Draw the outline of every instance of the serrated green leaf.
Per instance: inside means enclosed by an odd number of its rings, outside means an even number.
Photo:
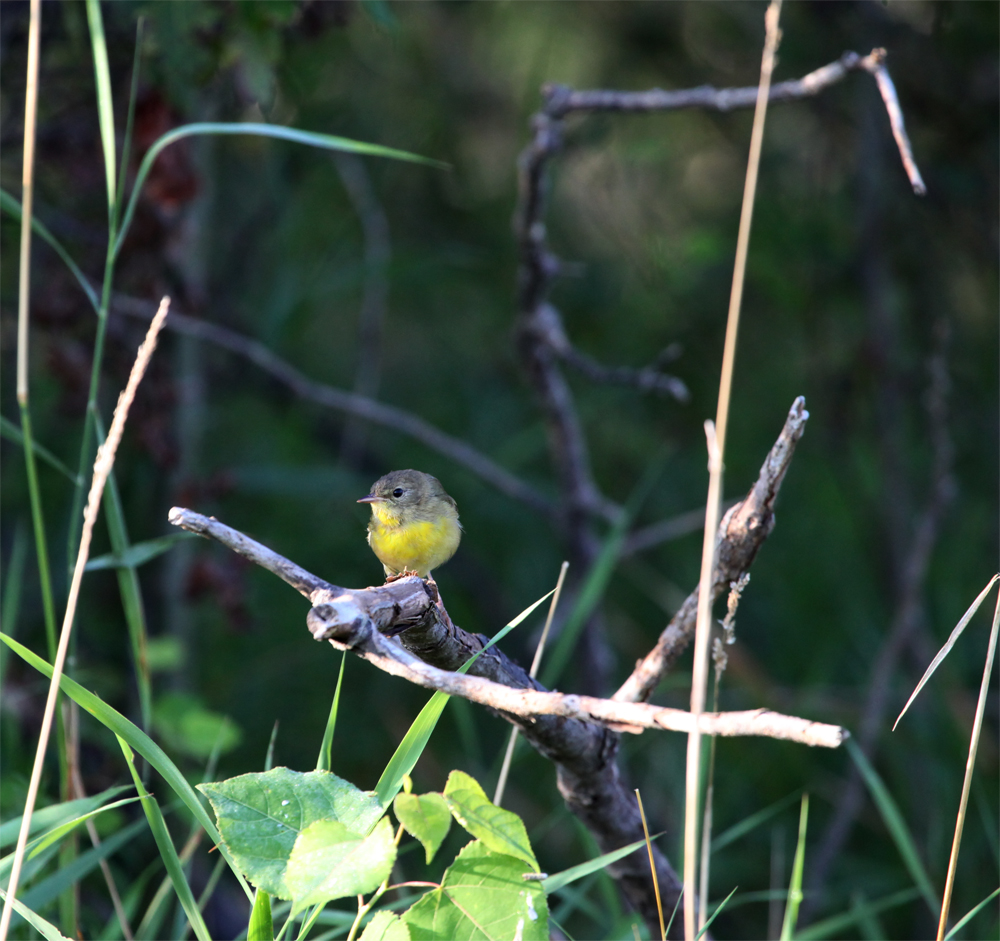
[[[428,893],[401,916],[414,941],[436,941],[443,938],[459,938],[471,941],[507,941],[515,937],[525,941],[545,941],[548,937],[548,912],[545,894],[538,883],[523,881],[523,862],[510,855],[495,853],[478,840],[467,845],[445,873],[441,887]]]
[[[454,817],[472,835],[480,840],[491,850],[523,860],[536,872],[540,871],[523,823],[516,814],[495,806],[487,797],[481,786],[470,775],[455,769],[449,776],[444,792],[444,797]]]
[[[382,910],[376,913],[374,917],[368,924],[360,937],[360,941],[410,941],[410,934],[407,926],[400,917],[390,912]]]
[[[293,900],[293,914],[309,906],[340,898],[350,897],[373,891],[389,876],[396,858],[396,847],[390,822],[384,816],[367,836],[335,820],[317,820],[301,832],[288,861],[285,880]]]
[[[370,792],[364,792],[332,773],[323,771],[295,772],[283,766],[266,772],[245,774],[225,781],[197,786],[211,802],[223,840],[242,871],[254,885],[279,898],[291,899],[290,891],[285,882],[285,874],[289,859],[300,833],[317,820],[330,820],[341,823],[357,836],[365,836],[381,815],[381,807]]]
[[[400,793],[394,800],[393,808],[397,818],[407,832],[421,843],[425,850],[427,865],[431,863],[433,858],[450,829],[451,813],[448,803],[441,794],[434,792],[421,795]]]

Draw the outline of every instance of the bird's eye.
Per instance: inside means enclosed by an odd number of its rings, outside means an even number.
[[[396,488],[392,493],[393,496],[397,498],[401,497],[405,491],[401,488]]]

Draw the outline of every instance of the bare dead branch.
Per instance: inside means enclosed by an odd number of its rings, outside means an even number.
[[[637,369],[629,367],[610,367],[600,363],[588,355],[571,346],[561,354],[564,360],[582,374],[594,382],[628,386],[633,387],[644,393],[653,392],[670,395],[678,401],[685,402],[690,401],[690,393],[683,381],[676,377],[664,373],[654,365]]]
[[[744,500],[731,508],[725,515],[719,527],[717,542],[717,559],[712,591],[713,601],[748,569],[774,524],[774,503],[798,441],[802,436],[808,416],[804,398],[798,397],[793,404],[781,433],[762,466],[758,479]],[[644,702],[693,638],[696,624],[698,593],[697,588],[688,597],[662,633],[656,645],[644,659],[638,662],[634,671],[612,698],[624,702]]]
[[[535,489],[465,442],[442,431],[410,412],[372,399],[309,379],[293,366],[273,353],[263,344],[229,329],[188,315],[173,313],[168,321],[168,328],[209,342],[252,362],[299,397],[325,407],[337,410],[409,436],[475,474],[505,495],[549,516],[557,512],[550,501]],[[113,299],[113,312],[148,320],[154,307],[145,301],[116,294]]]
[[[901,159],[913,190],[918,195],[926,195],[926,187],[914,159],[910,142],[906,130],[903,116],[894,84],[889,73],[884,64],[886,49],[876,49],[862,61],[862,67],[874,76],[888,114],[893,135],[900,153]]]

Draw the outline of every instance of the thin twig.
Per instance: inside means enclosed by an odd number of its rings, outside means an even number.
[[[744,499],[727,511],[717,531],[716,567],[711,589],[712,601],[749,569],[757,553],[774,526],[774,505],[797,444],[803,435],[808,417],[804,398],[800,397],[793,403],[781,432],[761,467],[757,481]],[[617,701],[645,701],[690,643],[695,631],[699,592],[697,587],[686,599],[662,633],[653,649],[638,664],[613,697]]]
[[[127,384],[119,399],[108,436],[99,449],[94,465],[93,477],[84,516],[84,523],[51,678],[17,843],[13,860],[8,890],[0,922],[0,941],[6,939],[13,910],[11,902],[15,896],[21,872],[30,823],[37,797],[61,679],[64,668],[85,566],[105,484],[113,466],[130,407],[156,345],[157,338],[169,308],[169,298],[164,298],[139,350]]]
[[[188,315],[173,313],[168,323],[168,328],[212,343],[252,362],[301,398],[348,414],[407,435],[465,468],[491,484],[500,492],[549,516],[556,514],[553,504],[535,489],[465,442],[442,431],[412,413],[351,392],[311,380],[259,342],[221,326]],[[142,300],[116,295],[114,299],[114,311],[147,320],[152,306]]]
[[[771,77],[781,33],[778,25],[782,0],[772,0],[765,15],[766,32],[739,227],[715,424],[705,422],[708,441],[710,478],[707,501],[695,639],[690,713],[698,717],[704,710],[711,628],[712,584],[715,572],[716,532],[720,513],[723,467],[737,338],[751,226]],[[686,773],[684,851],[684,881],[687,888],[684,905],[685,938],[694,941],[696,930],[696,900],[695,886],[697,867],[698,825],[701,774],[701,734],[697,726],[688,739]]]

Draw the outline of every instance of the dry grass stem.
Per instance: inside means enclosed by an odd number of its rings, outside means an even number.
[[[780,37],[779,23],[781,0],[772,0],[765,15],[766,32],[741,212],[728,316],[715,427],[706,422],[706,433],[708,437],[710,478],[706,512],[695,641],[691,702],[691,715],[698,717],[704,708],[708,671],[708,656],[711,627],[712,583],[715,567],[715,538],[720,512],[723,466],[733,372],[746,264],[765,119],[776,52]],[[696,899],[694,890],[697,864],[697,840],[701,749],[700,731],[696,725],[688,740],[685,806],[684,883],[687,888],[684,903],[684,928],[687,941],[694,941],[696,930]]]
[[[17,400],[23,406],[28,402],[28,323],[30,288],[31,229],[33,209],[33,176],[36,130],[40,35],[40,0],[31,0],[30,9],[25,107],[22,176],[22,202],[19,274],[17,355]]]
[[[535,652],[529,675],[532,679],[536,679],[547,638],[560,597],[569,563],[565,560],[561,566],[556,587],[550,605],[544,627]],[[493,803],[498,806],[501,804],[518,735],[518,727],[512,728],[494,796]]]
[[[937,932],[937,941],[943,941],[946,929],[962,836],[971,786],[973,770],[976,758],[997,643],[1000,620],[1000,595],[998,595],[981,685],[970,741],[968,756],[947,874]]]
[[[169,310],[169,298],[164,298],[139,350],[126,387],[120,396],[108,436],[99,449],[94,465],[93,479],[88,498],[81,537],[42,721],[7,893],[0,924],[0,941],[6,940],[13,909],[11,903],[16,894],[22,867],[31,818],[37,798],[45,755],[53,721],[60,682],[63,673],[84,570],[105,484],[113,466],[130,407],[156,345],[158,335]]]
[[[648,827],[638,787],[635,792],[641,817],[648,855],[649,855],[651,874],[655,894],[657,910],[659,916],[660,932],[662,941],[666,941],[666,930],[663,913],[662,903],[657,876],[651,841],[649,835]]]

